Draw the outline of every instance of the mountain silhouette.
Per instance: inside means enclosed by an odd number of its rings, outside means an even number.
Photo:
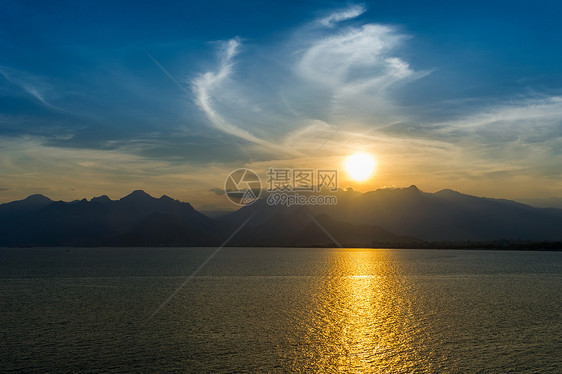
[[[227,225],[212,219],[198,212],[188,203],[178,201],[166,196],[155,198],[142,191],[136,191],[119,200],[111,200],[107,196],[95,197],[89,201],[85,199],[71,202],[53,201],[45,197],[33,195],[24,200],[0,205],[0,245],[7,246],[102,246],[125,245],[143,246],[162,245],[215,245],[227,234]]]
[[[548,208],[536,208],[509,200],[478,197],[464,194],[448,189],[433,193],[424,193],[415,186],[405,188],[388,188],[362,193],[340,190],[334,194],[338,200],[337,205],[326,205],[308,206],[312,215],[325,214],[338,221],[359,225],[364,224],[376,226],[397,234],[429,241],[452,240],[486,240],[509,239],[534,240],[562,240],[562,209]],[[293,213],[297,207],[270,206],[263,199],[221,218],[232,224],[241,222],[249,216],[254,215],[250,225],[258,226],[267,222],[275,215]]]
[[[23,200],[16,201],[0,205],[0,214],[21,214],[30,213],[38,210],[48,205],[54,201],[45,196],[38,194],[30,195],[30,196]]]
[[[351,190],[340,190],[334,193],[338,200],[337,205],[294,206],[268,205],[266,198],[217,218],[211,218],[199,212],[188,203],[165,196],[155,198],[140,189],[118,200],[112,200],[104,195],[87,200],[83,199],[70,202],[54,201],[42,195],[32,195],[25,199],[0,205],[0,246],[218,246],[250,217],[247,224],[229,241],[227,245],[250,246],[338,246],[360,246],[407,245],[422,241],[485,241],[505,239],[509,240],[562,241],[562,209],[534,207],[508,200],[471,196],[447,189],[434,193],[421,192],[415,185],[407,188],[388,188],[362,193]]]

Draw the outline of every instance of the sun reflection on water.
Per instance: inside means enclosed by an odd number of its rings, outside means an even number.
[[[409,315],[408,303],[403,300],[402,286],[393,266],[389,261],[373,261],[372,257],[381,255],[370,250],[360,251],[355,250],[344,256],[338,255],[332,274],[318,280],[315,300],[310,308],[311,312],[300,321],[301,329],[301,336],[295,337],[294,345],[295,349],[290,372],[321,372],[356,373],[393,372],[407,369],[415,357],[418,368],[420,363],[414,341],[416,327]]]

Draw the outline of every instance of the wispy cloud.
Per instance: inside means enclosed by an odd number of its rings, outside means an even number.
[[[238,65],[233,62],[241,47],[241,40],[237,38],[221,44],[218,69],[195,76],[191,81],[196,104],[204,112],[211,123],[218,129],[252,144],[273,150],[274,155],[300,157],[303,153],[312,151],[300,145],[299,132],[311,133],[320,122],[329,134],[339,127],[343,120],[359,109],[364,113],[354,119],[354,123],[364,123],[366,117],[376,112],[379,118],[395,112],[386,90],[399,80],[420,78],[423,73],[416,73],[406,61],[396,56],[395,51],[406,37],[390,26],[371,24],[341,29],[337,27],[339,21],[353,18],[365,12],[364,6],[353,5],[316,21],[332,26],[328,29],[308,34],[304,28],[295,37],[271,47],[269,52],[249,51],[260,54],[266,53],[276,57],[276,72],[269,67],[258,66],[255,74],[246,74],[244,82],[233,79],[237,69],[244,71],[247,65],[256,65],[251,56],[243,56]],[[322,140],[323,134],[316,133],[318,146]],[[258,87],[257,91],[249,93],[248,87]],[[253,115],[248,122],[248,113]],[[364,105],[369,99],[369,106]],[[268,74],[262,75],[265,70]]]
[[[361,27],[348,29],[343,32],[330,35],[313,40],[310,45],[304,52],[297,66],[297,71],[305,78],[320,83],[325,83],[338,86],[361,82],[363,85],[366,78],[370,81],[386,73],[398,64],[403,64],[403,61],[391,55],[392,51],[404,37],[388,26],[372,24],[368,24]],[[406,69],[400,76],[405,76],[410,72]]]
[[[25,72],[15,69],[3,66],[0,66],[0,74],[9,82],[15,85],[31,96],[49,109],[69,113],[71,112],[52,103],[47,97],[50,96],[56,97],[56,91],[52,85],[47,82],[44,78]]]
[[[213,104],[213,99],[216,92],[220,92],[223,84],[227,81],[232,72],[233,64],[233,59],[239,51],[241,43],[239,38],[234,38],[224,43],[220,49],[219,66],[217,70],[200,74],[195,78],[191,82],[197,105],[206,115],[211,123],[218,129],[228,134],[262,146],[268,149],[284,152],[287,152],[287,149],[280,147],[276,144],[260,138],[250,133],[250,132],[235,125],[228,120],[216,110]]]
[[[445,122],[437,132],[454,136],[481,135],[490,141],[503,140],[509,137],[513,140],[536,143],[562,136],[562,96],[548,96],[539,98],[530,98],[504,104],[499,104],[491,107],[480,109],[480,112],[452,122]]]
[[[319,20],[319,23],[325,26],[329,27],[333,27],[336,23],[355,18],[362,14],[366,11],[366,7],[363,5],[354,5],[345,9],[334,12],[330,14],[330,15]]]
[[[329,95],[324,105],[325,118],[334,125],[342,122],[369,98],[369,105],[361,109],[361,115],[354,119],[355,123],[365,122],[363,119],[375,116],[376,120],[370,119],[370,126],[396,120],[395,116],[398,112],[388,94],[388,88],[399,80],[421,78],[426,73],[416,73],[405,60],[396,56],[396,51],[406,37],[390,26],[374,24],[367,24],[360,27],[350,28],[313,39],[304,51],[295,66],[295,72],[309,85],[316,86],[324,93]]]
[[[214,193],[219,196],[225,195],[225,191],[224,188],[212,188],[208,190]]]

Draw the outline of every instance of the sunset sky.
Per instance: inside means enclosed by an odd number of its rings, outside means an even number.
[[[402,1],[347,2],[323,1],[274,2],[252,1],[154,2],[65,1],[0,1],[0,204],[39,192],[55,199],[69,200],[102,195],[117,199],[139,188],[157,196],[166,194],[205,209],[229,204],[220,192],[229,171],[246,166],[264,176],[268,167],[339,168],[340,186],[365,191],[384,187],[416,185],[427,193],[447,188],[481,196],[512,198],[562,197],[562,1],[496,1],[436,2]],[[376,160],[376,174],[362,183],[350,181],[342,170],[345,157],[356,152],[370,153]]]

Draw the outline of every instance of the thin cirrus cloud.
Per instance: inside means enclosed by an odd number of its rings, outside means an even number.
[[[439,140],[461,147],[473,158],[478,157],[488,158],[494,161],[505,160],[505,164],[520,164],[534,162],[537,170],[543,169],[547,174],[553,170],[545,169],[546,165],[559,162],[560,150],[560,145],[562,138],[562,98],[557,96],[542,96],[501,103],[474,109],[469,113],[459,118],[437,122],[427,123],[415,123],[415,117],[411,116],[408,120],[381,128],[379,132],[395,137]]]
[[[355,18],[365,11],[364,6],[352,6],[311,23],[329,24],[331,28],[308,34],[309,25],[296,32],[295,37],[280,45],[272,54],[280,57],[275,61],[279,68],[279,75],[284,74],[283,82],[276,81],[266,86],[268,91],[253,92],[253,96],[244,96],[252,79],[265,81],[278,79],[276,73],[265,75],[255,74],[242,81],[236,80],[237,68],[248,62],[242,59],[234,61],[243,45],[239,37],[221,44],[218,70],[196,75],[191,82],[196,104],[206,115],[211,125],[231,136],[269,149],[278,155],[302,156],[304,148],[295,134],[312,132],[322,123],[322,134],[337,131],[345,119],[359,109],[363,109],[361,117],[377,111],[379,115],[393,112],[392,106],[385,89],[400,80],[421,78],[423,74],[414,72],[407,62],[393,54],[406,37],[389,26],[374,24],[337,28],[338,22]],[[233,122],[247,114],[249,107],[260,108],[260,103],[262,107],[276,108],[274,113],[259,109],[254,111],[252,120],[237,126]],[[258,104],[241,107],[235,103],[249,103],[255,98]],[[367,108],[358,108],[367,101],[371,104]],[[255,136],[256,131],[262,133],[264,137]],[[282,102],[281,107],[270,102]],[[264,97],[271,101],[264,103]]]
[[[376,85],[389,74],[395,74],[396,79],[404,78],[412,73],[408,68],[407,63],[399,58],[392,56],[392,52],[404,38],[391,27],[373,24],[368,24],[360,27],[348,29],[343,32],[330,35],[313,40],[310,45],[304,52],[296,67],[298,74],[310,81],[331,86],[333,90],[367,88]]]
[[[234,138],[234,142],[244,148],[234,137],[275,151],[285,153],[287,149],[251,134],[248,130],[243,129],[237,126],[216,110],[212,99],[223,90],[221,86],[229,77],[232,73],[233,59],[237,54],[240,47],[240,40],[236,38],[228,41],[221,46],[219,66],[217,70],[200,74],[191,81],[196,104],[206,115],[212,125]]]
[[[537,98],[530,98],[514,103],[498,105],[490,110],[468,116],[459,120],[446,123],[431,136],[435,138],[442,137],[453,143],[466,144],[465,149],[486,160],[501,160],[507,169],[515,167],[523,167],[538,174],[552,178],[558,178],[562,177],[562,105],[562,97],[552,96]]]
[[[320,92],[329,94],[320,98],[323,120],[336,131],[344,125],[354,127],[356,131],[362,128],[366,131],[399,119],[400,115],[396,105],[390,97],[388,89],[399,81],[406,82],[421,78],[428,73],[414,71],[407,61],[394,55],[406,37],[390,26],[368,24],[357,27],[353,27],[313,40],[295,65],[294,70],[307,86],[316,86]],[[311,126],[317,126],[317,122],[311,120]]]
[[[56,91],[52,85],[46,82],[43,78],[15,69],[3,66],[0,66],[0,74],[5,80],[14,85],[24,92],[32,97],[46,107],[53,110],[68,113],[73,113],[52,103],[48,96],[56,97]]]
[[[346,9],[336,12],[332,13],[326,17],[320,19],[319,22],[322,26],[333,27],[336,23],[355,18],[362,14],[366,11],[366,7],[363,5],[357,4],[359,5],[353,5]]]
[[[449,123],[440,131],[454,135],[467,134],[495,134],[491,139],[505,137],[508,129],[509,136],[516,137],[523,142],[542,142],[562,136],[561,122],[562,118],[562,97],[553,96],[538,98],[531,98],[509,104],[498,105],[490,110]]]

